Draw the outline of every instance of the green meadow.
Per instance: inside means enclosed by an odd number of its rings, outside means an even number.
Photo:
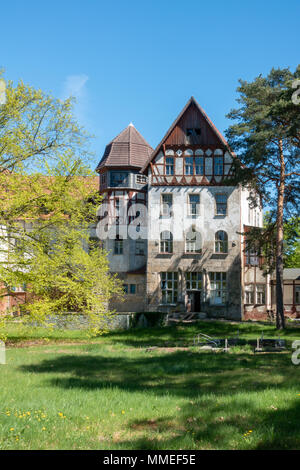
[[[203,321],[196,324],[161,328],[135,329],[123,332],[113,332],[97,337],[89,338],[85,331],[49,330],[11,324],[7,329],[7,365],[0,365],[0,449],[235,449],[300,449],[300,367],[291,362],[292,342],[300,337],[300,329],[290,325],[280,337],[286,340],[287,348],[284,352],[255,353],[253,345],[257,337],[275,338],[279,335],[271,324],[239,323]],[[194,345],[194,337],[199,332],[219,338],[237,337],[237,329],[240,338],[251,343],[230,348],[229,352],[204,350]]]

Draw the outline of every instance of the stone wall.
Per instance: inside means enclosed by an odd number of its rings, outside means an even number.
[[[166,271],[179,273],[179,278],[178,300],[184,301],[186,291],[183,272],[188,271],[203,272],[204,302],[200,308],[210,316],[241,320],[242,315],[241,262],[240,210],[240,189],[228,187],[150,187],[149,194],[148,254],[147,271],[147,310],[152,311],[161,309],[160,273]],[[227,272],[228,298],[226,304],[221,306],[211,305],[207,294],[209,287],[209,272]],[[188,227],[195,224],[202,237],[202,254],[185,254],[184,234]],[[170,230],[174,235],[173,254],[160,254],[160,232],[168,229],[166,223],[171,221]],[[173,193],[173,204],[177,206],[168,222],[160,216],[161,193]],[[184,212],[184,207],[189,193],[200,193],[200,211],[198,216],[192,217]],[[228,254],[215,254],[215,233],[219,230],[225,230],[228,235]],[[228,213],[224,216],[215,215],[215,196],[218,192],[226,193],[228,197]]]

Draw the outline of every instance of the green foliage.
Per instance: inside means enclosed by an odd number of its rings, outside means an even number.
[[[109,274],[107,256],[97,243],[91,243],[90,236],[95,238],[96,210],[101,201],[97,189],[97,180],[85,163],[88,153],[86,148],[88,137],[73,119],[71,99],[63,102],[21,83],[14,87],[9,81],[7,91],[7,103],[0,107],[0,190],[2,201],[0,212],[0,278],[2,282],[0,293],[2,297],[12,293],[12,287],[27,285],[27,302],[21,308],[27,319],[43,322],[49,314],[78,311],[89,315],[91,327],[96,332],[104,326],[104,317],[111,315],[108,309],[108,303],[112,295],[121,296],[122,288],[116,277]]]
[[[289,217],[299,208],[300,143],[300,106],[293,103],[292,96],[295,90],[292,85],[295,80],[300,78],[300,64],[293,73],[288,69],[272,69],[267,77],[258,76],[253,82],[239,80],[240,85],[237,89],[239,96],[237,100],[239,108],[231,110],[227,117],[235,121],[226,132],[229,144],[233,150],[237,152],[239,158],[234,160],[236,177],[235,181],[244,184],[253,188],[253,205],[259,204],[256,198],[256,191],[270,211],[276,213],[277,201],[277,192],[281,169],[280,160],[280,144],[282,140],[285,168],[285,216]]]
[[[285,261],[284,263],[286,268],[300,268],[300,217],[294,217],[288,221],[285,225]]]

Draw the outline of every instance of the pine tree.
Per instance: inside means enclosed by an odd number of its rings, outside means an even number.
[[[277,328],[285,328],[283,297],[284,236],[284,224],[287,219],[296,215],[299,209],[299,199],[300,189],[299,185],[300,167],[300,106],[298,98],[299,90],[295,89],[295,84],[300,89],[300,64],[294,73],[287,69],[274,69],[265,77],[259,76],[251,82],[240,80],[240,85],[237,89],[239,96],[237,100],[240,108],[231,110],[227,117],[235,121],[228,129],[226,133],[230,147],[238,154],[239,159],[235,159],[235,181],[247,186],[253,189],[253,194],[259,194],[262,201],[270,210],[271,220],[275,221],[276,235],[276,253],[275,257],[276,273],[276,310]]]

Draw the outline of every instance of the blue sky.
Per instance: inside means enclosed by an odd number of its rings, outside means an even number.
[[[108,142],[132,121],[150,144],[155,147],[191,95],[193,94],[222,133],[229,124],[224,115],[235,105],[238,78],[251,80],[259,74],[266,74],[273,67],[289,67],[293,70],[299,62],[299,24],[300,4],[299,0],[280,1],[276,0],[212,1],[190,0],[109,1],[95,0],[11,0],[1,4],[1,43],[0,66],[6,69],[5,77],[16,82],[21,78],[25,82],[62,98],[72,94],[77,96],[76,114],[80,122],[88,131],[96,136],[91,146],[96,154],[90,165],[95,166]]]

